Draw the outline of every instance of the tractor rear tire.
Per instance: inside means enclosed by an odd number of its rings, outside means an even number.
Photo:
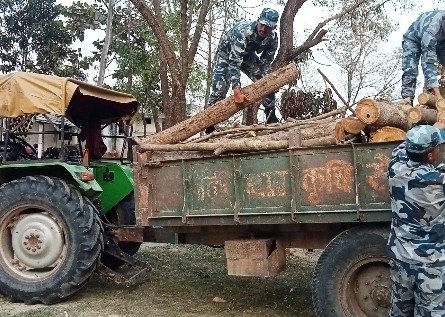
[[[58,302],[70,296],[83,287],[98,266],[100,257],[103,250],[103,231],[98,214],[93,204],[78,191],[62,180],[43,176],[28,176],[5,184],[0,187],[0,291],[9,300],[15,302],[51,304]]]

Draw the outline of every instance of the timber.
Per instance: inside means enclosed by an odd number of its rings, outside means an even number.
[[[436,103],[438,99],[436,96],[425,92],[423,93],[422,93],[418,96],[418,100],[419,104],[424,105],[425,105],[430,108],[435,109],[436,107]]]
[[[227,98],[216,103],[210,107],[205,109],[194,116],[167,129],[141,140],[142,143],[161,144],[174,144],[185,140],[211,126],[230,118],[233,114],[254,103],[266,96],[277,91],[281,87],[297,79],[299,75],[299,71],[294,63],[290,64],[271,73],[259,80],[241,89],[249,101],[242,105],[235,104],[233,96]]]
[[[436,109],[441,112],[445,112],[445,99],[444,99],[441,98],[437,100],[435,106]]]
[[[435,123],[436,122],[437,114],[437,110],[429,108],[421,107],[413,107],[408,111],[407,116],[408,121],[412,124],[427,124],[431,125]]]
[[[407,108],[405,106],[397,105],[385,100],[362,99],[358,103],[356,107],[356,115],[363,123],[377,127],[391,126],[399,128],[403,130],[408,130],[410,125],[408,121],[405,113]]]
[[[384,142],[393,141],[404,140],[406,133],[404,130],[397,128],[389,126],[385,126],[378,129],[370,133],[370,142]]]

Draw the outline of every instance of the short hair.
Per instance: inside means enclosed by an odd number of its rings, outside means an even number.
[[[423,153],[417,153],[406,151],[408,157],[411,161],[421,163],[428,162],[428,161],[427,157],[429,153],[433,151],[436,147],[435,147]]]

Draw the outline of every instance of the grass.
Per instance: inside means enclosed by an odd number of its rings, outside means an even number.
[[[88,316],[109,317],[140,317],[144,316],[167,317],[206,317],[253,316],[257,317],[300,316],[311,317],[315,316],[312,308],[310,284],[314,263],[303,251],[287,257],[287,270],[278,276],[272,278],[242,277],[228,276],[226,270],[226,260],[223,249],[198,246],[162,245],[154,247],[144,247],[138,254],[139,258],[147,261],[153,265],[155,269],[146,281],[136,287],[126,288],[94,276],[82,290],[62,303],[50,306],[28,306],[21,304],[10,304],[0,298],[0,316],[31,317],[84,317]],[[224,299],[224,303],[216,303],[212,300],[216,297]]]

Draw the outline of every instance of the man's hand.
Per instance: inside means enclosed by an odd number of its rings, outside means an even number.
[[[246,96],[244,94],[240,89],[241,88],[237,87],[233,89],[234,99],[236,104],[238,104],[242,105],[246,102],[248,102],[248,100]]]
[[[434,126],[432,127],[435,127],[439,129],[445,130],[445,121],[441,120],[442,121],[438,121],[432,125]]]
[[[442,97],[440,91],[438,87],[434,87],[436,88],[432,88],[434,95],[439,99],[443,98]]]

